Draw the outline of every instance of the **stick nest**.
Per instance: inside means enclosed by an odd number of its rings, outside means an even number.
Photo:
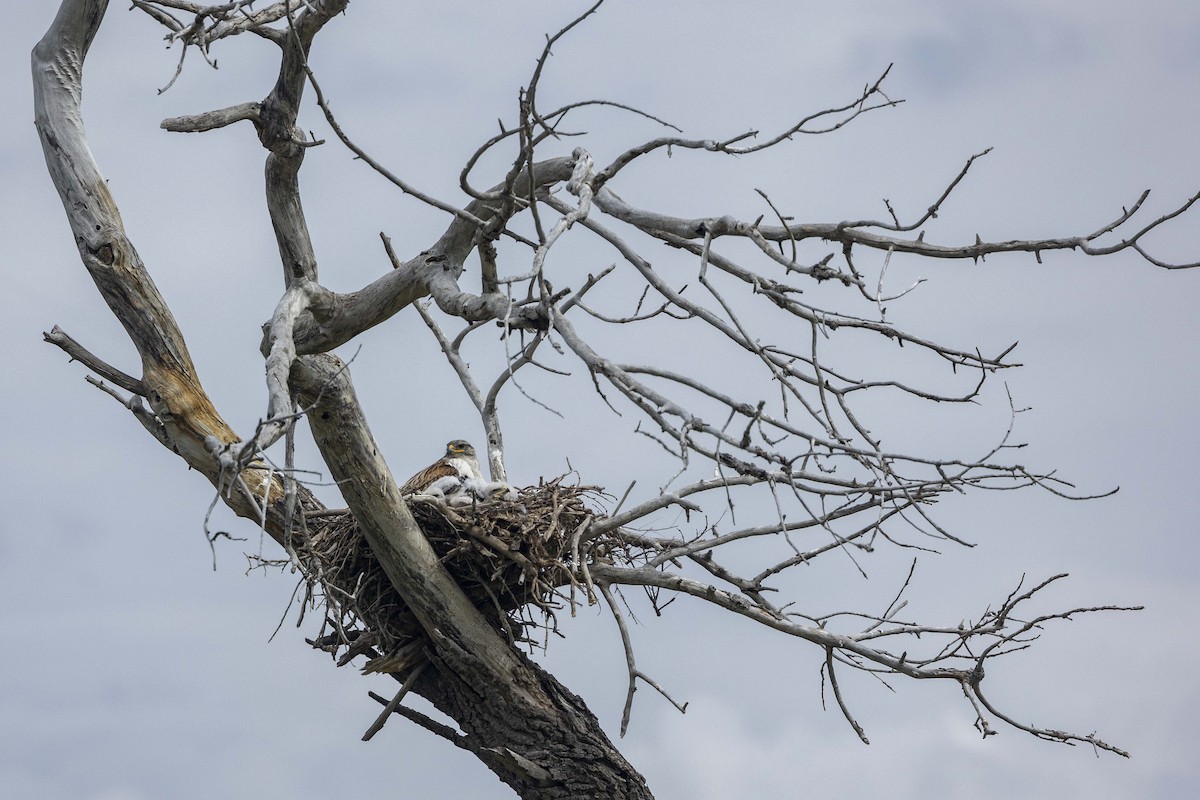
[[[439,500],[417,496],[409,499],[409,508],[446,569],[485,617],[512,641],[532,643],[531,629],[554,630],[554,611],[573,601],[576,588],[589,595],[580,583],[575,565],[609,553],[614,543],[604,536],[580,544],[578,535],[601,513],[588,506],[604,498],[596,487],[564,485],[561,478],[521,490],[515,500],[491,500],[471,506],[449,507]],[[341,666],[359,654],[371,656],[366,672],[400,672],[418,661],[425,640],[420,627],[375,558],[351,513],[310,518],[303,543],[297,543],[294,554],[305,574],[305,608],[324,608],[325,618],[320,635],[309,643],[334,654]]]

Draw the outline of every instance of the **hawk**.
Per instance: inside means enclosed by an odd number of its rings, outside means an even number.
[[[436,484],[445,491],[446,478],[456,479],[461,483],[470,480],[483,481],[474,446],[464,440],[457,439],[449,442],[442,458],[409,478],[401,488],[401,495],[421,494]]]

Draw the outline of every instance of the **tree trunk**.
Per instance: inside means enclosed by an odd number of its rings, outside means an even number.
[[[475,754],[523,798],[651,798],[643,777],[618,753],[582,700],[513,647],[481,615],[450,577],[413,519],[371,435],[343,364],[331,355],[301,357],[292,373],[292,383],[307,411],[316,442],[370,546],[395,587],[416,616],[428,638],[425,654],[433,668],[424,670],[411,688],[457,722],[466,735],[454,741]]]
[[[479,758],[523,798],[651,798],[644,780],[620,755],[581,700],[529,660],[487,624],[443,568],[409,512],[371,436],[344,367],[333,356],[315,355],[297,361],[292,372],[293,387],[305,400],[313,433],[367,540],[428,638],[424,653],[429,664],[412,688],[457,722],[464,733],[438,731]],[[285,540],[293,512],[321,507],[301,486],[297,508],[288,509],[279,475],[256,464],[221,463],[214,453],[238,439],[206,395],[175,320],[125,232],[117,207],[87,145],[80,110],[84,59],[107,9],[107,0],[64,0],[53,24],[33,52],[35,116],[49,171],[64,205],[84,265],[142,357],[142,378],[133,378],[106,364],[58,330],[46,337],[117,385],[148,401],[150,413],[131,400],[130,407],[157,439],[222,489],[222,498],[238,513],[261,523],[279,541]]]

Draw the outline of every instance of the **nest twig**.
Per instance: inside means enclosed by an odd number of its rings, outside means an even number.
[[[496,499],[469,506],[451,507],[437,499],[418,496],[409,500],[410,510],[451,576],[477,608],[513,642],[532,642],[531,629],[542,628],[548,633],[555,629],[554,611],[563,607],[563,586],[590,592],[580,582],[578,564],[607,554],[611,543],[603,537],[585,543],[581,552],[577,534],[600,514],[586,503],[603,498],[597,488],[567,485],[560,478],[520,490],[515,500]],[[294,552],[305,574],[305,608],[324,608],[325,618],[321,633],[309,643],[336,656],[341,666],[360,654],[370,656],[367,672],[401,672],[421,660],[425,639],[420,627],[372,553],[353,516],[348,513],[309,519],[307,534]]]

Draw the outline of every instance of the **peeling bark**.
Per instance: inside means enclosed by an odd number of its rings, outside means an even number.
[[[82,262],[140,354],[140,378],[107,364],[56,327],[45,337],[130,396],[90,379],[124,404],[153,436],[216,486],[223,501],[288,547],[308,512],[322,509],[310,493],[267,468],[260,454],[295,425],[294,403],[301,402],[317,444],[376,559],[412,614],[418,665],[404,680],[460,726],[457,732],[393,701],[387,707],[468,750],[524,798],[649,798],[645,781],[614,747],[582,701],[526,657],[486,621],[443,567],[410,512],[368,426],[344,364],[326,353],[429,295],[443,312],[471,324],[495,319],[503,327],[504,369],[484,395],[463,356],[462,343],[483,325],[470,324],[452,341],[421,311],[482,418],[494,478],[504,479],[497,395],[544,341],[582,367],[604,403],[627,403],[638,419],[637,430],[680,458],[682,476],[695,459],[716,470],[714,476],[638,499],[621,514],[632,484],[608,520],[589,518],[574,531],[573,579],[606,598],[625,644],[628,690],[622,732],[639,680],[681,706],[639,668],[612,586],[650,587],[657,612],[659,591],[704,602],[822,649],[831,689],[844,716],[865,743],[866,737],[844,702],[834,669],[856,669],[960,687],[984,736],[992,734],[986,713],[1040,738],[1128,754],[1094,737],[1024,725],[992,705],[981,692],[985,661],[1036,640],[1043,622],[1125,607],[1093,606],[1017,619],[1016,610],[1061,576],[1013,593],[971,622],[942,626],[898,618],[908,579],[882,617],[850,610],[816,617],[770,602],[767,580],[827,553],[893,541],[892,521],[904,521],[921,535],[964,543],[936,523],[926,508],[945,492],[1038,486],[1059,494],[1070,485],[1005,459],[1012,427],[984,455],[944,457],[886,451],[851,400],[889,390],[929,403],[973,403],[988,377],[1010,367],[1012,346],[995,356],[913,335],[884,320],[884,304],[912,292],[884,293],[884,274],[892,253],[958,260],[1068,248],[1093,257],[1130,250],[1157,267],[1196,268],[1200,263],[1169,263],[1148,254],[1142,240],[1200,201],[1200,193],[1134,232],[1125,230],[1147,195],[1105,226],[1088,235],[950,245],[925,242],[925,229],[980,155],[973,156],[926,211],[905,224],[887,203],[890,219],[797,224],[763,195],[778,225],[721,215],[687,219],[629,204],[608,187],[622,170],[650,152],[675,148],[738,156],[776,145],[799,133],[832,132],[871,110],[896,105],[880,88],[886,72],[850,103],[811,114],[787,130],[758,144],[663,137],[629,149],[600,170],[582,146],[569,157],[534,158],[538,144],[560,138],[556,127],[571,108],[608,102],[586,100],[546,114],[536,109],[536,85],[554,42],[598,8],[600,0],[548,42],[520,102],[520,120],[483,144],[460,175],[460,187],[475,200],[461,209],[417,192],[352,143],[334,119],[306,59],[317,32],[346,8],[347,0],[278,3],[252,14],[244,2],[214,5],[136,2],[189,47],[250,31],[280,46],[278,79],[265,99],[164,121],[166,130],[192,133],[249,121],[265,150],[266,204],[277,241],[284,281],[262,344],[268,399],[266,417],[252,436],[239,437],[223,419],[203,388],[181,331],[123,227],[119,211],[87,146],[80,109],[84,58],[108,7],[107,0],[63,0],[57,17],[32,54],[36,123],[50,174],[61,197]],[[441,238],[402,261],[383,238],[393,269],[356,291],[338,294],[320,285],[316,255],[301,203],[299,171],[310,145],[296,117],[309,84],[334,133],[354,154],[401,190],[452,216]],[[622,364],[568,311],[606,325],[629,325],[662,316],[684,321],[760,370],[770,389],[717,385],[672,364]],[[935,391],[929,383],[871,378],[825,363],[824,341],[841,329],[931,355],[954,372],[970,373],[965,388]],[[551,285],[549,250],[573,226],[625,263],[639,299],[627,317],[590,309],[583,299],[617,264],[579,282],[579,264],[569,263],[558,291]],[[721,530],[706,521],[690,532],[631,528],[669,505],[707,517],[700,501],[723,494],[729,512],[742,489],[774,505],[779,521]],[[745,576],[717,561],[716,550],[750,538],[798,533],[809,528],[831,536]],[[687,293],[640,252],[630,233],[697,256],[699,288]],[[503,181],[485,193],[470,186],[470,171],[491,148],[506,141],[519,147]],[[807,294],[809,283],[830,282],[870,308],[868,315],[838,311]],[[578,544],[602,535],[616,537],[637,562],[580,559]],[[798,345],[765,344],[755,318],[762,311],[779,314],[801,334]],[[533,251],[532,267],[500,270],[494,241],[508,235]],[[479,294],[459,284],[473,251],[481,258]],[[743,239],[767,269],[751,266],[725,244]],[[518,213],[532,218],[536,242],[507,227]],[[884,256],[876,273],[855,261],[857,252]],[[805,263],[800,243],[831,251]],[[196,14],[186,26],[157,5]],[[866,621],[858,632],[838,632],[848,618]],[[735,303],[726,299],[729,283],[746,293]]]
[[[424,654],[434,669],[425,669],[412,687],[457,722],[465,734],[456,743],[474,753],[523,798],[651,798],[643,779],[614,747],[584,703],[507,642],[470,603],[440,563],[412,517],[373,440],[343,365],[331,356],[309,356],[294,362],[291,377],[299,398],[311,406],[307,414],[319,446],[375,554],[429,638]],[[54,23],[33,52],[36,121],[51,176],[61,196],[82,260],[114,315],[120,320],[142,359],[141,380],[104,365],[57,328],[47,339],[92,364],[123,387],[147,399],[165,434],[160,440],[223,490],[222,498],[236,512],[260,522],[282,544],[295,521],[288,517],[281,478],[253,462],[239,471],[240,484],[224,471],[213,451],[240,441],[205,393],[179,327],[124,230],[117,207],[87,147],[80,114],[82,68],[86,52],[106,11],[107,0],[65,0]],[[280,305],[281,333],[289,341],[270,350],[269,373],[278,374],[284,360],[295,359],[291,326],[302,308],[316,306],[335,319],[338,306],[313,286],[306,296],[303,284],[316,279],[316,266],[299,202],[297,174],[304,150],[289,140],[301,86],[281,75],[274,104],[264,103],[265,124],[245,106],[237,119],[255,119],[265,141],[275,135],[273,152],[268,155],[267,194],[290,292]],[[446,253],[454,251],[460,261],[470,249],[453,230],[433,257],[420,256],[399,280],[389,280],[385,292],[364,291],[361,301],[375,307],[381,320],[428,290],[428,270],[441,270]],[[339,300],[357,322],[346,338],[366,328],[362,306],[353,298]],[[299,510],[317,510],[322,506],[299,486]],[[301,56],[294,54],[284,69],[296,73]],[[283,412],[277,396],[272,392],[272,416]],[[316,28],[299,26],[307,45]],[[335,12],[345,3],[327,3]]]
[[[107,0],[71,0],[64,2],[47,33],[32,51],[35,121],[50,175],[59,193],[83,263],[108,306],[126,330],[142,361],[141,384],[152,411],[161,423],[172,450],[216,485],[228,485],[235,476],[223,475],[212,448],[239,440],[236,434],[222,418],[204,390],[179,327],[126,233],[117,207],[87,145],[80,109],[84,58],[108,6]],[[275,509],[283,498],[282,480],[253,465],[240,474],[241,484],[268,498],[268,517],[273,535],[282,536],[282,520]],[[230,491],[227,498],[235,513],[258,521],[263,510],[246,491]]]

